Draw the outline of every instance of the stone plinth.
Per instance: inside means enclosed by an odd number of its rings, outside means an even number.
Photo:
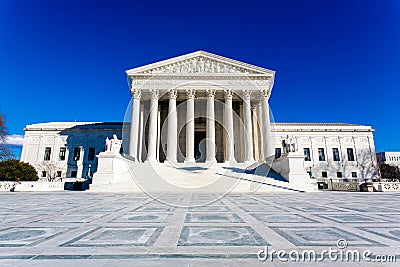
[[[95,191],[104,192],[111,191],[109,192],[136,191],[140,191],[136,184],[130,176],[128,170],[127,166],[126,161],[120,154],[110,151],[102,152],[98,155],[98,167],[97,171],[94,175],[90,187],[90,191]]]
[[[304,155],[297,151],[295,152],[291,152],[282,154],[280,158],[274,160],[272,164],[272,169],[283,177],[291,184],[306,191],[315,191],[315,186],[310,178],[309,174],[305,171],[304,166]]]

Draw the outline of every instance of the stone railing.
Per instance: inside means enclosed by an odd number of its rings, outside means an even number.
[[[13,181],[0,181],[0,192],[8,192],[14,187],[14,183],[16,182]]]
[[[380,192],[400,192],[400,182],[387,182],[381,181],[383,182],[374,182],[373,184],[375,189]]]
[[[63,191],[65,182],[22,182],[18,183],[13,181],[3,181],[1,182],[0,183],[0,192],[5,192],[16,191],[14,192],[23,191],[32,191],[30,192],[39,191]]]

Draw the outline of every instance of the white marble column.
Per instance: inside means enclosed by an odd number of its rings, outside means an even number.
[[[257,111],[258,104],[254,104],[252,105],[253,125],[253,135],[254,155],[254,159],[258,161],[260,159],[259,146],[259,133],[258,129],[259,127],[259,123]]]
[[[157,160],[156,155],[157,157],[157,130],[158,106],[159,90],[150,90],[151,95],[150,108],[149,124],[148,145],[148,152],[147,161],[155,161]]]
[[[233,115],[233,103],[232,105],[233,97],[233,91],[229,89],[225,90],[224,91],[225,95],[225,99],[224,112],[225,120],[224,118],[226,132],[225,139],[225,146],[226,144],[225,152],[226,150],[225,158],[225,162],[236,162],[234,155],[234,136]]]
[[[185,162],[195,162],[194,153],[194,132],[195,128],[194,121],[194,106],[195,90],[193,89],[188,89],[186,90],[187,96],[187,108],[186,129],[186,155]]]
[[[129,149],[129,155],[134,161],[138,161],[138,151],[139,129],[139,123],[140,107],[140,103],[141,91],[138,89],[133,89],[132,87],[131,91],[132,99],[132,114],[130,128]]]
[[[216,90],[214,89],[206,89],[207,97],[207,103],[206,124],[206,157],[206,162],[216,162],[216,158],[215,157],[216,153],[215,134],[215,118],[214,101]]]
[[[166,160],[170,162],[175,163],[177,162],[177,145],[178,147],[177,124],[178,121],[176,105],[177,92],[176,88],[168,91],[169,97],[169,108],[168,121],[167,142],[167,158]]]
[[[142,152],[144,144],[145,144],[144,139],[144,106],[145,105],[141,104],[140,112],[139,129],[139,140],[138,147],[139,145],[138,152],[138,161],[141,162],[142,162]]]
[[[274,142],[271,137],[271,128],[269,110],[269,105],[268,101],[269,97],[269,91],[267,90],[262,90],[261,93],[262,115],[262,127],[263,125],[262,131],[264,158],[267,159],[272,156],[274,156]]]
[[[260,131],[259,140],[259,145],[260,143],[259,150],[259,159],[260,161],[264,161],[265,157],[264,157],[263,132],[262,112],[262,104],[260,100],[257,105],[257,115],[259,126],[259,133]]]
[[[243,90],[243,117],[245,130],[244,134],[245,146],[245,156],[244,160],[247,164],[248,163],[254,162],[253,151],[252,131],[251,110],[250,99],[251,95],[251,91],[249,90]]]
[[[79,160],[77,162],[77,174],[76,178],[84,178],[83,170],[84,170],[83,166],[84,156],[84,150],[83,146],[79,146]]]

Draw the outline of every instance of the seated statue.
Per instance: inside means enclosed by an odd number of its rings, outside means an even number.
[[[118,154],[119,154],[122,144],[122,140],[119,140],[116,134],[114,134],[112,139],[110,139],[107,137],[105,141],[106,143],[106,152],[112,152]]]

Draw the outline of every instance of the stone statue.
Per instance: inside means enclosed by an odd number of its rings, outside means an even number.
[[[118,139],[116,134],[113,134],[113,138],[110,140],[111,144],[110,152],[111,151],[115,153],[119,153],[121,148],[122,142],[123,141]]]
[[[295,140],[293,137],[289,137],[289,135],[287,135],[285,139],[282,140],[282,146],[285,153],[294,152],[298,151],[297,150],[297,148]]]
[[[105,141],[106,145],[106,151],[111,151],[111,140],[107,137]]]

